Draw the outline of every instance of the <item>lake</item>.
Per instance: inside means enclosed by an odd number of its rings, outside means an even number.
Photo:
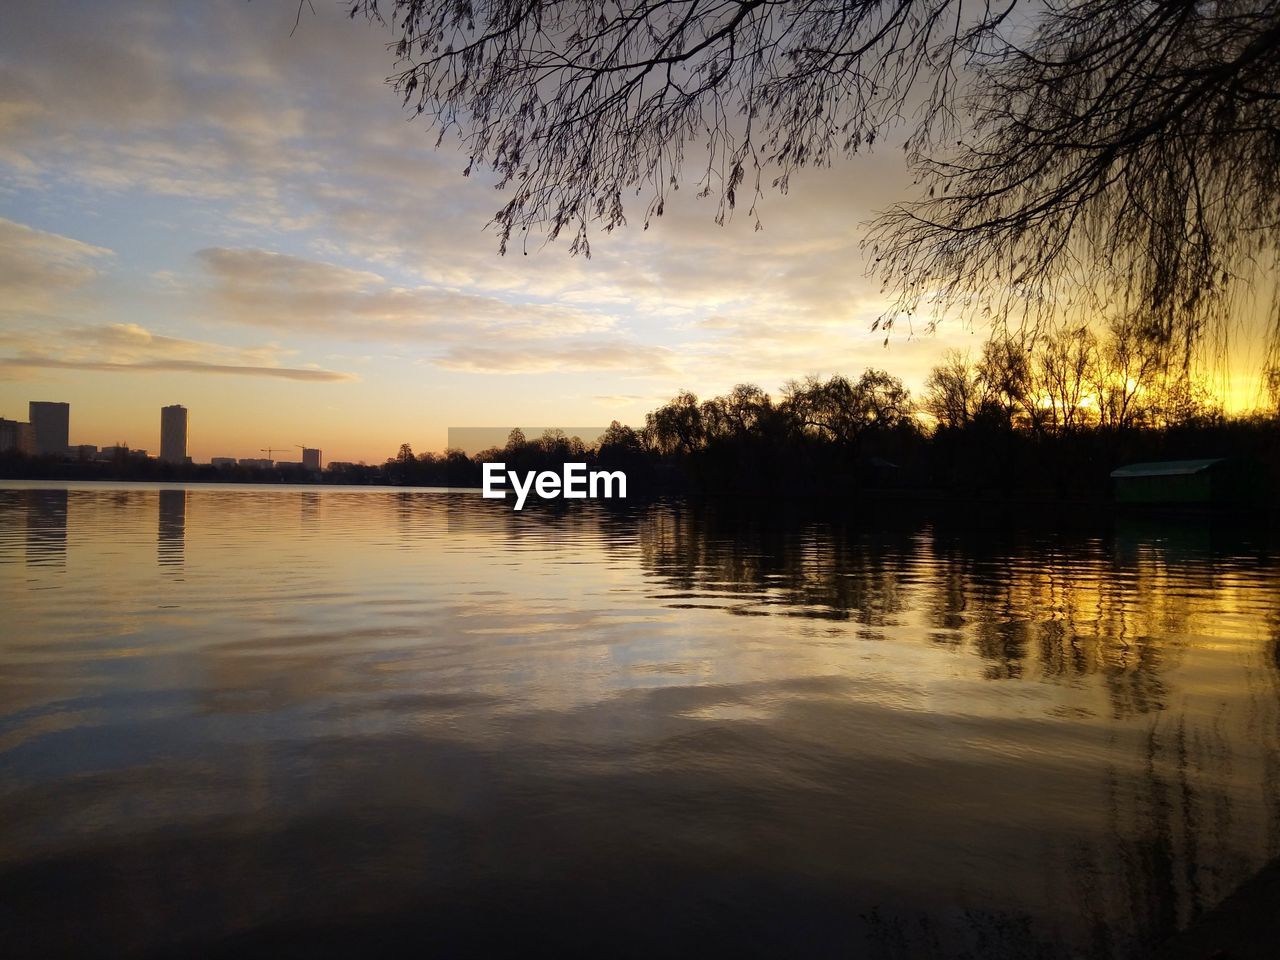
[[[512,509],[471,492],[306,487],[166,486],[0,482],[0,954],[18,956],[356,955],[412,947],[416,956],[495,951],[634,956],[727,953],[762,956],[1140,958],[1280,854],[1280,572],[1257,528],[1210,518],[1100,517],[964,510],[815,513],[677,504]]]

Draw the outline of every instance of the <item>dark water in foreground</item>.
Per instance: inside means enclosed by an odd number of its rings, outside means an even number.
[[[591,509],[517,514],[470,494],[331,489],[72,487],[0,489],[0,956],[105,954],[354,955],[412,945],[417,956],[497,949],[640,955],[721,952],[775,956],[1133,958],[1219,900],[1280,851],[1280,571],[1259,541],[1207,521],[1081,521],[751,518],[660,505],[614,515]]]

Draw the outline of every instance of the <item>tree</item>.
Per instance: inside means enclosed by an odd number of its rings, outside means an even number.
[[[965,134],[950,155],[915,153],[927,198],[894,211],[881,224],[881,255],[892,268],[892,287],[903,310],[919,306],[924,295],[943,305],[977,294],[999,317],[1047,318],[1112,311],[1141,324],[1140,333],[1151,341],[1179,346],[1186,361],[1207,328],[1224,329],[1232,293],[1275,271],[1277,256],[1273,226],[1280,204],[1280,11],[1267,0],[1202,4],[1165,0],[1068,0],[1046,7],[1024,39],[996,50],[973,71],[976,93],[968,103]]]
[[[1042,424],[1043,414],[1035,399],[1029,353],[1023,342],[1004,336],[991,338],[985,344],[977,368],[977,380],[984,392],[984,414],[995,413],[1004,425],[1010,427],[1021,423],[1038,430]]]
[[[1265,371],[1264,386],[1270,409],[1273,415],[1280,417],[1280,367],[1272,365]]]
[[[1220,423],[1223,416],[1221,406],[1206,387],[1181,369],[1166,370],[1158,383],[1149,402],[1148,412],[1155,425],[1165,428],[1182,427],[1191,425]]]
[[[932,369],[925,383],[925,393],[922,403],[923,410],[933,418],[940,427],[959,429],[969,424],[981,406],[981,389],[975,372],[966,355],[956,350],[949,350],[943,357],[942,362]]]
[[[610,230],[625,223],[624,193],[648,189],[644,221],[661,214],[666,197],[685,177],[685,145],[705,137],[706,163],[698,162],[700,192],[718,195],[717,219],[723,220],[744,186],[758,197],[762,170],[776,167],[775,185],[784,189],[790,172],[872,143],[906,101],[917,77],[932,72],[940,79],[934,100],[944,101],[955,81],[950,73],[936,70],[939,61],[963,56],[968,40],[954,32],[956,0],[847,0],[843,3],[679,0],[635,0],[617,5],[543,0],[350,0],[349,13],[390,24],[397,36],[394,85],[408,103],[443,135],[458,132],[474,163],[490,165],[513,194],[496,218],[504,250],[513,232],[539,225],[553,237],[569,230],[574,251],[589,252],[588,224]],[[983,18],[989,31],[1002,17],[993,11]]]
[[[598,441],[597,447],[601,454],[608,452],[618,454],[625,453],[630,454],[642,451],[645,447],[644,440],[640,433],[630,426],[624,425],[615,419],[602,434]]]
[[[909,115],[904,144],[922,193],[880,219],[872,244],[892,304],[883,325],[925,312],[933,323],[953,307],[1038,323],[1061,314],[1141,316],[1143,337],[1192,349],[1208,326],[1224,324],[1231,295],[1278,265],[1273,225],[1280,210],[1280,10],[1271,0],[1066,0],[1048,5],[1021,0],[966,6],[959,0],[632,0],[618,5],[542,0],[349,0],[351,13],[392,24],[398,64],[392,81],[407,103],[444,135],[458,133],[473,165],[492,166],[510,198],[495,217],[502,248],[531,228],[572,236],[571,251],[589,253],[589,226],[611,230],[626,223],[626,198],[642,193],[646,226],[693,168],[700,193],[716,195],[718,220],[747,198],[752,217],[765,183],[785,192],[792,172],[868,148]],[[685,150],[700,138],[703,155],[695,164]]]
[[[1037,404],[1043,398],[1048,404],[1050,416],[1055,426],[1065,430],[1070,430],[1087,422],[1089,408],[1085,404],[1086,399],[1093,399],[1088,395],[1090,375],[1096,367],[1097,340],[1089,327],[1083,325],[1077,328],[1063,330],[1044,338],[1035,356],[1038,383],[1035,391]]]
[[[914,414],[914,407],[909,393],[901,379],[881,370],[867,369],[855,384],[855,391],[860,419],[867,429],[895,429],[911,421]]]
[[[683,391],[665,405],[646,415],[646,424],[658,450],[663,453],[689,453],[701,447],[705,437],[702,413],[695,395],[688,391]]]
[[[706,401],[701,406],[701,418],[708,438],[717,437],[743,437],[757,430],[772,411],[771,399],[759,386],[752,384],[738,384],[727,395]]]
[[[825,381],[812,375],[801,381],[790,381],[783,388],[783,408],[795,427],[801,434],[813,434],[842,443],[852,443],[858,431],[854,410],[854,387],[845,376],[836,375]]]
[[[384,465],[384,469],[388,479],[391,483],[399,485],[410,485],[418,482],[420,471],[419,462],[415,456],[409,443],[402,443],[395,457],[388,459]]]
[[[1168,366],[1164,348],[1141,334],[1138,323],[1131,319],[1112,321],[1098,352],[1091,380],[1098,407],[1100,424],[1125,430],[1149,415],[1155,379]]]
[[[843,444],[854,445],[866,431],[895,429],[909,422],[914,412],[909,393],[900,379],[880,370],[867,369],[855,383],[838,374],[824,382],[813,375],[802,381],[792,381],[784,387],[784,410],[801,432],[809,432]]]

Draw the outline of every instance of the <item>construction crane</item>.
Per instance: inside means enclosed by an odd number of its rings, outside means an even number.
[[[277,451],[283,451],[289,448],[260,448],[260,452],[268,452],[268,459],[273,459],[273,453]]]

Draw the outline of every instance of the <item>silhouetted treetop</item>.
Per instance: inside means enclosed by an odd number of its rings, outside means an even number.
[[[792,172],[871,146],[891,126],[903,123],[907,156],[919,175],[921,195],[879,219],[873,238],[877,265],[893,305],[881,322],[923,313],[931,323],[952,308],[991,313],[996,322],[1067,318],[1078,325],[1089,311],[1140,318],[1144,337],[1190,348],[1206,329],[1220,329],[1231,294],[1275,262],[1275,233],[1280,207],[1280,4],[1263,0],[1072,0],[963,4],[958,0],[636,0],[605,4],[540,0],[350,0],[350,14],[386,21],[397,35],[396,90],[443,135],[456,131],[474,163],[493,167],[509,198],[495,217],[504,251],[513,233],[535,228],[553,238],[569,232],[572,251],[589,253],[589,228],[610,230],[625,223],[628,199],[640,195],[646,227],[691,168],[700,192],[718,198],[717,220],[745,201],[752,217],[764,183],[785,191]],[[685,156],[696,140],[700,157]]]

